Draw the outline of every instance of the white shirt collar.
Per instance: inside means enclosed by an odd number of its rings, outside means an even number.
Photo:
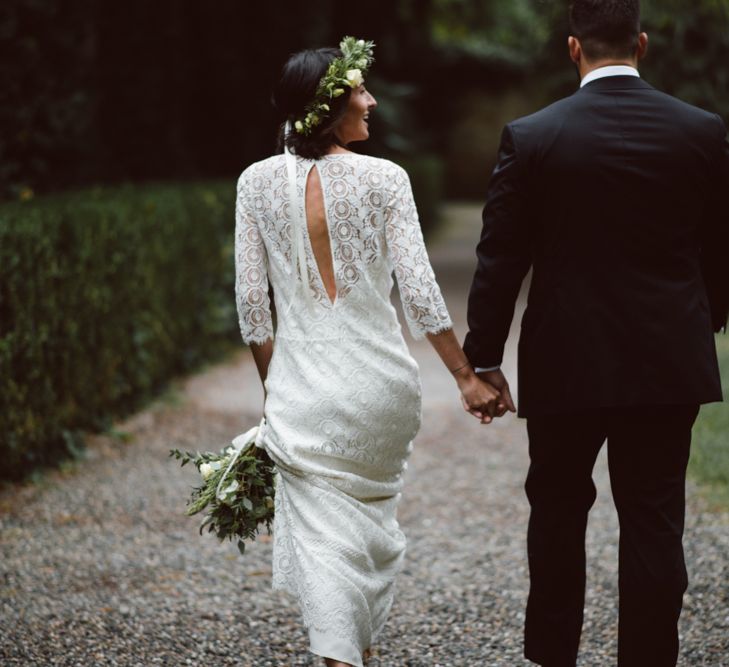
[[[641,77],[637,69],[631,66],[623,65],[614,65],[597,68],[586,75],[581,82],[581,87],[583,87],[589,83],[598,79],[606,77],[619,76],[626,76]]]

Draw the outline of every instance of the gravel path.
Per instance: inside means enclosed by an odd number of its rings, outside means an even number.
[[[0,665],[187,665],[238,666],[321,665],[306,650],[306,639],[294,601],[270,590],[270,540],[258,541],[241,560],[236,547],[196,533],[199,518],[182,515],[184,500],[196,473],[166,458],[169,447],[214,449],[257,422],[262,398],[250,356],[244,352],[235,359],[179,383],[172,394],[116,428],[131,435],[130,441],[93,437],[87,462],[49,475],[39,484],[8,489],[0,495]],[[512,417],[485,428],[461,411],[453,382],[425,344],[412,344],[424,381],[424,423],[411,459],[400,517],[409,541],[408,558],[390,620],[370,663],[372,667],[520,666],[529,664],[521,657],[523,612],[527,588],[525,537],[528,508],[522,487],[528,461],[524,423]],[[729,666],[729,514],[709,512],[692,488],[686,541],[691,582],[682,622],[682,665]],[[588,540],[589,584],[580,666],[615,665],[616,642],[617,530],[603,456],[595,472],[600,496],[591,516]],[[451,206],[448,210],[449,225],[430,253],[462,337],[465,297],[471,275],[479,215],[475,207]],[[514,336],[504,366],[514,378]]]

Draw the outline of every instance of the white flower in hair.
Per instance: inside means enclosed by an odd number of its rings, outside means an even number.
[[[363,84],[364,79],[362,73],[360,69],[351,69],[346,72],[346,78],[349,83],[350,87],[355,88]]]

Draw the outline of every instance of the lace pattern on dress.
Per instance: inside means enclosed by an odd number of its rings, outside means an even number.
[[[335,304],[330,301],[322,282],[306,227],[304,231],[305,251],[311,293],[317,305],[330,310],[359,287],[367,275],[365,290],[373,286],[381,288],[387,284],[388,274],[394,272],[409,329],[415,339],[452,328],[452,323],[429,261],[408,176],[402,168],[389,161],[341,153],[316,161],[297,159],[297,185],[300,203],[304,201],[306,177],[315,164],[320,176],[331,242],[332,258],[337,288]],[[236,293],[241,333],[245,342],[261,343],[274,337],[268,283],[272,270],[280,277],[281,304],[289,304],[299,283],[296,269],[292,264],[292,232],[286,168],[281,155],[252,165],[239,178],[236,211]],[[370,297],[365,293],[359,301],[367,301]],[[321,319],[325,314],[320,312],[313,317]],[[381,300],[385,294],[372,295]]]
[[[453,325],[437,282],[426,250],[408,175],[401,167],[395,167],[391,198],[385,211],[386,236],[390,258],[393,264],[405,315],[412,335],[417,339],[423,338],[426,333],[435,334],[451,329]]]
[[[248,188],[242,175],[238,183],[236,203],[236,225],[234,246],[236,278],[235,283],[235,292],[240,331],[244,342],[262,344],[273,338],[273,328],[269,292],[267,255],[262,235],[254,214],[257,207],[259,211],[265,210],[265,201],[260,197],[254,198],[254,208],[248,204]],[[259,177],[258,182],[259,188],[263,187]]]

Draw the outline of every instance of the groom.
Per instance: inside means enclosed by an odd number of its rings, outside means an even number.
[[[618,660],[621,667],[666,667],[675,665],[678,653],[677,623],[687,582],[682,545],[685,474],[692,429],[700,404],[722,400],[713,333],[726,326],[729,301],[729,146],[721,118],[661,93],[642,80],[636,66],[647,50],[648,37],[640,31],[640,0],[575,0],[571,7],[570,55],[582,78],[579,92],[505,128],[483,215],[483,232],[477,248],[478,264],[470,294],[465,352],[473,366],[511,403],[506,380],[499,369],[521,282],[532,266],[533,276],[519,344],[519,414],[527,419],[530,460],[526,489],[531,508],[527,542],[531,584],[526,616],[525,656],[544,667],[575,666],[582,625],[585,581],[585,534],[588,512],[597,494],[590,474],[599,451],[607,439],[611,487],[620,522]]]

